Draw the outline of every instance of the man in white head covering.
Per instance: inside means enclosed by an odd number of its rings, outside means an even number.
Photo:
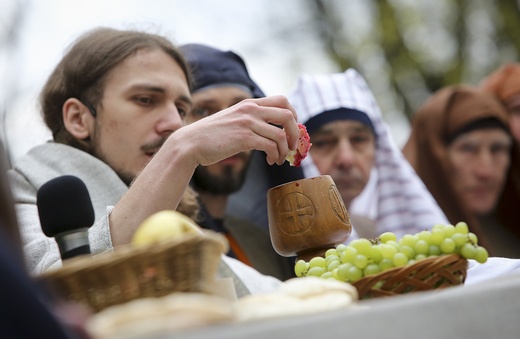
[[[304,123],[309,131],[313,145],[307,158],[303,161],[302,166],[305,177],[312,177],[322,174],[331,175],[350,213],[353,225],[360,236],[369,238],[377,236],[386,231],[394,232],[398,237],[432,227],[435,223],[447,223],[447,219],[433,198],[392,140],[375,99],[364,78],[352,68],[343,73],[320,75],[300,75],[296,89],[287,97],[297,112],[299,122]]]

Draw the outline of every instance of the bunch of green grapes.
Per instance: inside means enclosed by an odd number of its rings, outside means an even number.
[[[484,247],[478,245],[477,235],[469,231],[467,223],[459,222],[455,226],[438,224],[427,230],[414,234],[408,234],[397,240],[396,235],[390,232],[385,232],[376,239],[355,239],[347,245],[341,244],[326,251],[325,257],[314,257],[310,261],[298,260],[295,265],[294,269],[297,276],[315,276],[323,278],[334,278],[341,281],[354,282],[366,276],[378,273],[396,267],[400,267],[413,264],[417,261],[428,257],[453,254],[458,254],[465,259],[473,259],[480,263],[487,262],[488,252]]]

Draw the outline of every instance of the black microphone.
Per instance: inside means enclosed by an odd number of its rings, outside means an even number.
[[[55,238],[59,248],[61,256],[63,260],[82,254],[90,254],[90,248],[88,240],[88,230],[94,222],[95,218],[94,211],[88,190],[83,181],[75,176],[65,175],[51,180],[41,186],[37,193],[37,204],[40,221],[43,232],[46,236]]]

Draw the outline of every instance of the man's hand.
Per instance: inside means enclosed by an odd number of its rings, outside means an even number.
[[[260,150],[265,152],[267,161],[270,165],[276,163],[280,165],[284,162],[289,150],[296,148],[300,133],[296,121],[296,113],[286,98],[281,95],[257,99],[248,99],[217,113],[181,128],[170,137],[177,140],[190,149],[189,154],[193,154],[195,163],[202,165],[210,165],[240,152],[252,150]]]

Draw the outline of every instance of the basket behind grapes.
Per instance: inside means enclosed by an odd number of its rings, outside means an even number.
[[[427,258],[418,261],[413,264],[402,267],[390,269],[380,273],[367,276],[352,283],[358,291],[360,299],[365,299],[374,297],[391,296],[405,293],[430,290],[438,288],[443,288],[461,284],[465,281],[467,270],[467,260],[455,254]]]
[[[358,290],[360,299],[374,297],[389,296],[418,291],[422,291],[447,287],[461,284],[465,281],[467,270],[467,259],[474,259],[480,262],[485,262],[488,256],[487,251],[482,247],[478,245],[476,236],[468,230],[467,224],[461,222],[456,225],[435,225],[432,229],[413,234],[406,235],[399,240],[390,232],[383,233],[379,238],[371,240],[365,239],[354,240],[348,245],[342,244],[328,250],[324,257],[316,257],[307,262],[300,259],[295,266],[295,273],[299,276],[318,276],[324,278],[333,278],[353,284]]]

